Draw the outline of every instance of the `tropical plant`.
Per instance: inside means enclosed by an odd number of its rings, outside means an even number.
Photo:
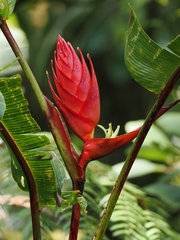
[[[167,45],[168,50],[159,46],[145,33],[140,24],[134,11],[130,6],[131,16],[127,33],[125,53],[125,63],[129,72],[138,83],[151,92],[157,95],[155,103],[144,121],[136,127],[122,135],[118,135],[119,131],[119,125],[114,132],[110,123],[108,129],[98,124],[100,117],[100,97],[98,84],[92,61],[88,53],[87,57],[89,61],[90,71],[79,47],[80,58],[77,54],[72,45],[61,36],[58,37],[54,59],[51,63],[54,86],[48,72],[46,72],[50,90],[54,99],[56,106],[43,94],[26,60],[11,33],[6,21],[13,12],[16,1],[4,0],[0,2],[0,26],[2,31],[21,66],[23,71],[30,83],[34,93],[52,134],[48,133],[41,133],[39,126],[30,114],[27,101],[24,97],[21,87],[21,76],[17,75],[0,79],[0,101],[1,105],[0,114],[1,153],[2,185],[4,189],[9,182],[5,179],[9,171],[8,162],[11,162],[11,173],[19,188],[29,193],[29,201],[30,205],[26,205],[27,194],[23,195],[17,190],[7,188],[12,192],[1,204],[13,206],[10,200],[17,196],[22,201],[19,205],[20,209],[19,217],[28,218],[29,214],[27,210],[30,208],[31,214],[33,239],[52,239],[49,229],[57,229],[57,224],[62,231],[67,233],[69,240],[76,240],[79,232],[80,239],[106,239],[116,237],[123,239],[179,239],[179,231],[171,226],[168,222],[170,213],[166,208],[169,202],[164,200],[164,206],[159,206],[159,201],[146,195],[145,191],[158,196],[158,190],[167,180],[178,184],[177,176],[178,168],[172,164],[168,164],[162,156],[163,162],[159,171],[163,174],[169,167],[172,174],[167,176],[158,184],[152,184],[141,190],[136,186],[126,181],[134,162],[146,165],[149,171],[155,171],[158,165],[151,163],[147,164],[149,149],[143,152],[144,148],[143,143],[153,123],[157,120],[159,125],[163,128],[160,117],[180,101],[178,98],[164,107],[164,104],[175,87],[180,75],[180,61],[178,49],[179,43],[179,35]],[[129,143],[136,138],[133,145],[127,153],[127,157],[122,166],[116,165],[111,167],[94,160],[100,159]],[[27,239],[31,237],[29,223],[25,229],[23,223],[19,223],[17,228],[23,232],[23,238]],[[82,147],[78,149],[71,139],[68,127],[82,142]],[[179,156],[179,149],[169,141],[168,150],[174,156]],[[95,131],[98,126],[103,130],[105,137],[95,137]],[[158,149],[155,145],[151,146],[156,153],[153,159],[158,163]],[[174,184],[169,184],[172,191]],[[6,146],[10,149],[8,154]],[[141,163],[140,157],[144,158]],[[4,196],[9,193],[3,192]],[[156,137],[157,130],[153,136]],[[2,235],[6,233],[2,231]]]

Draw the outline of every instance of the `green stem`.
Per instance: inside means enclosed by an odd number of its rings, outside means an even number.
[[[164,88],[160,93],[154,105],[148,115],[133,145],[133,146],[126,159],[122,169],[117,179],[110,196],[103,214],[101,218],[95,234],[94,236],[94,240],[102,240],[107,227],[111,216],[117,201],[122,190],[129,173],[133,164],[142,145],[144,140],[154,121],[159,111],[163,105],[173,88],[180,76],[180,67],[178,67],[171,76]]]

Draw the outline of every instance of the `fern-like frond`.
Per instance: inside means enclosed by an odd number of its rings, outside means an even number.
[[[167,219],[156,213],[147,208],[145,204],[145,200],[147,197],[145,193],[136,186],[129,183],[126,183],[124,188],[118,200],[110,221],[111,221],[110,228],[112,232],[113,236],[122,238],[124,240],[128,240],[132,239],[137,240],[152,240],[169,239],[173,240],[180,239],[180,235],[176,232],[172,230],[172,229],[168,223]],[[101,205],[105,206],[110,195],[106,195],[101,201]]]

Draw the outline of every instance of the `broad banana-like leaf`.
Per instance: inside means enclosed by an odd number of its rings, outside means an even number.
[[[180,57],[178,51],[180,47],[180,42],[178,37],[175,41],[171,42],[168,46],[171,51],[166,50],[166,49],[161,47],[152,40],[144,31],[141,26],[135,13],[131,7],[131,15],[128,29],[126,38],[125,59],[126,66],[128,70],[132,76],[137,82],[150,91],[155,93],[159,93],[165,85],[167,81],[175,70],[180,64]]]
[[[28,103],[24,97],[21,90],[21,78],[18,74],[12,77],[0,79],[0,88],[3,98],[2,102],[7,104],[5,106],[5,112],[2,119],[0,119],[0,136],[6,143],[9,148],[12,158],[11,166],[13,178],[14,178],[20,188],[28,191],[28,186],[25,174],[17,158],[21,158],[30,169],[34,178],[38,192],[39,206],[43,206],[58,205],[58,196],[60,199],[60,209],[63,210],[72,205],[78,202],[84,211],[86,207],[86,200],[79,194],[81,193],[77,191],[61,192],[64,180],[68,178],[66,170],[60,158],[54,152],[50,151],[50,147],[48,138],[40,132],[40,128],[36,122],[32,117],[28,108]],[[0,102],[1,104],[1,97]]]

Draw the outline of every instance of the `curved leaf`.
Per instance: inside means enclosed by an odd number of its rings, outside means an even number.
[[[175,70],[180,64],[180,60],[179,56],[175,55],[169,51],[161,47],[152,40],[144,31],[141,26],[135,13],[131,7],[131,16],[126,38],[125,61],[127,69],[135,80],[144,87],[150,91],[155,93],[159,93],[161,89],[165,86],[166,82]]]

